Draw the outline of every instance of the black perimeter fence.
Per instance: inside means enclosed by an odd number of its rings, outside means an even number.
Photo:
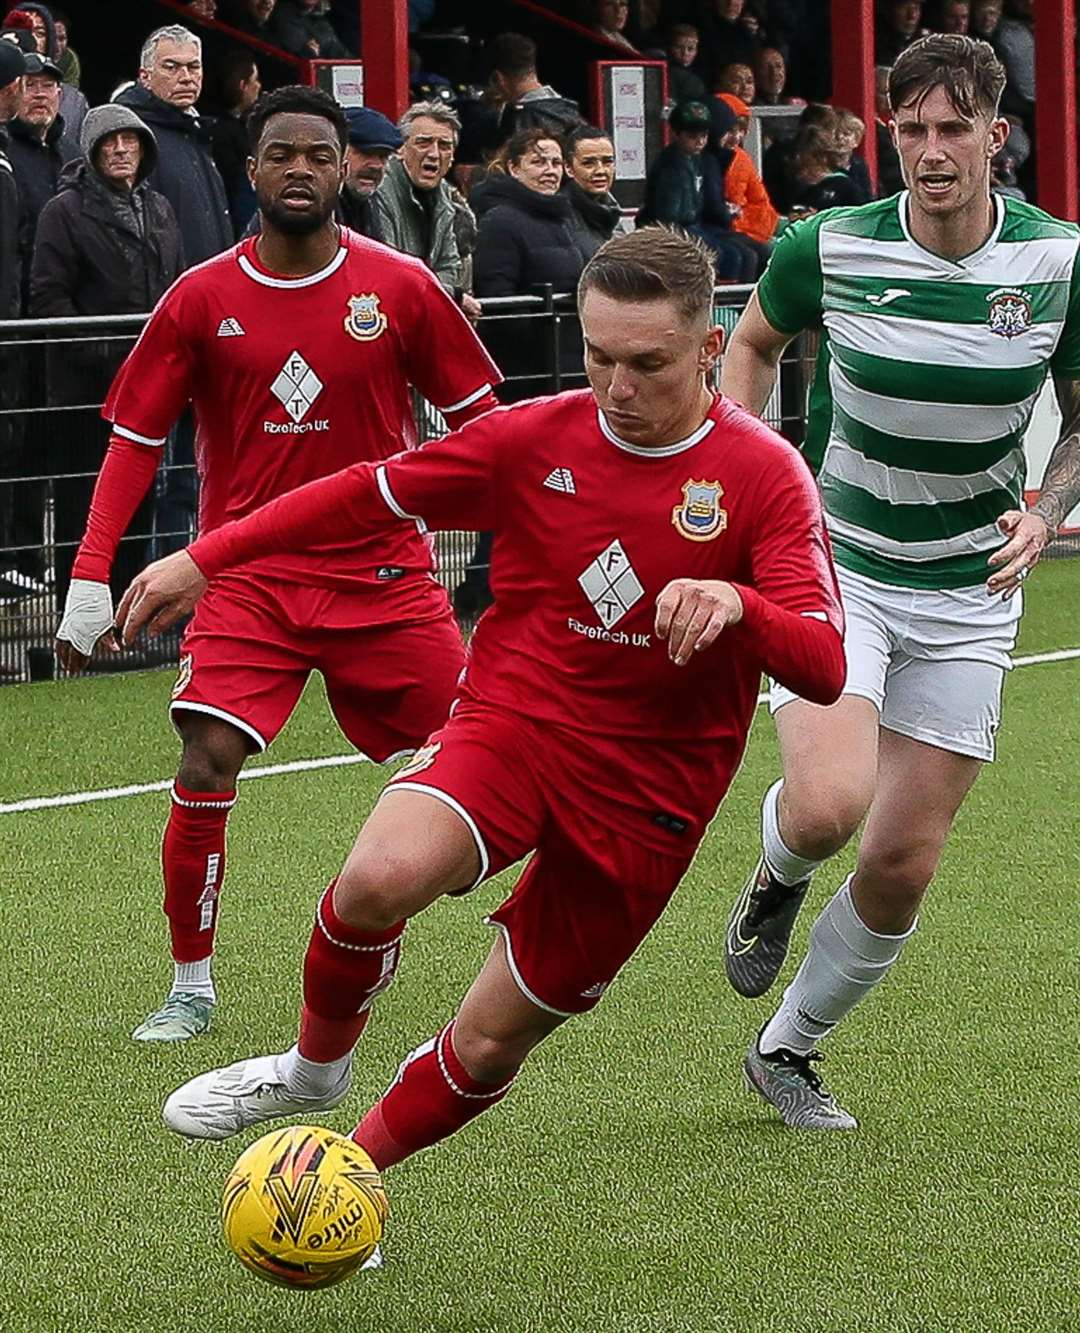
[[[146,322],[147,315],[0,322],[0,684],[50,679],[58,675],[52,645],[95,480],[107,446],[108,427],[99,413],[110,378]],[[580,330],[572,298],[549,293],[543,296],[487,300],[477,329],[498,362],[508,332],[532,349],[529,374],[508,374],[502,400],[513,401],[582,385],[585,378],[559,369],[580,360]],[[170,434],[152,491],[139,509],[114,562],[113,595],[117,601],[127,583],[148,562],[185,546],[193,537],[197,501],[192,420],[183,418]],[[812,333],[795,340],[786,351],[777,384],[764,416],[795,444],[801,441],[816,338]],[[487,552],[472,533],[437,533],[438,576],[452,596],[469,580],[485,585]],[[180,630],[115,654],[97,651],[90,667],[99,673],[176,664]],[[743,309],[750,287],[723,287],[716,290],[714,320],[730,333]],[[432,407],[417,396],[414,411],[421,440],[444,434],[446,424]],[[1080,539],[1073,537],[1054,542],[1050,555],[1080,554]],[[470,628],[469,598],[454,597],[464,629]],[[526,321],[535,327],[521,337]]]

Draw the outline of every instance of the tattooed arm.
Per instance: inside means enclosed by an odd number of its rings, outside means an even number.
[[[1048,541],[1055,535],[1069,513],[1080,501],[1080,379],[1055,378],[1055,391],[1062,414],[1061,432],[1047,464],[1038,500],[1027,513],[1017,510],[1006,511],[998,520],[998,527],[1010,539],[990,557],[988,563],[995,571],[988,580],[988,592],[1002,595],[1006,600],[1012,596],[1031,567],[1035,565]]]

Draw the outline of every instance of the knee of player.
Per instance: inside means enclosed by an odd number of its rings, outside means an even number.
[[[908,842],[865,848],[860,851],[859,874],[861,880],[874,888],[879,896],[886,896],[895,903],[918,904],[935,873],[940,857],[940,846],[919,839]]]
[[[459,1022],[454,1031],[454,1050],[469,1074],[478,1081],[495,1084],[504,1083],[513,1077],[524,1061],[535,1040],[511,1035],[488,1032],[473,1022],[466,1028]]]
[[[809,859],[824,859],[842,848],[857,830],[869,807],[873,791],[856,782],[833,784],[809,784],[790,792],[782,820],[782,830],[792,850]]]
[[[377,931],[387,930],[416,911],[417,890],[423,881],[423,871],[408,854],[396,855],[384,851],[376,857],[352,856],[337,882],[334,897],[335,910],[342,920],[358,929]]]
[[[181,783],[191,791],[224,791],[233,789],[239,772],[246,756],[246,749],[242,746],[212,738],[200,738],[196,740],[185,741],[178,777]]]

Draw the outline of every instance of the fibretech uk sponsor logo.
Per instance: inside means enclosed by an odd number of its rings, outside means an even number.
[[[571,631],[591,640],[613,644],[648,648],[651,644],[651,635],[638,632],[630,634],[624,631],[610,631],[598,626],[586,625],[572,617],[568,617],[567,626]]]
[[[605,629],[610,630],[644,595],[644,589],[620,541],[616,538],[589,564],[579,577],[578,582]]]
[[[298,350],[294,350],[286,359],[281,370],[271,385],[271,392],[281,403],[294,424],[302,422],[323,389],[323,383]],[[298,431],[290,431],[286,428],[287,433],[302,433]],[[308,428],[314,428],[314,422]]]

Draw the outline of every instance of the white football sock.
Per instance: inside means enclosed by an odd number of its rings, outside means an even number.
[[[212,957],[208,956],[201,960],[186,963],[174,962],[174,979],[171,994],[183,993],[196,995],[206,999],[212,1003],[216,1002],[216,993],[211,973]]]
[[[880,982],[899,956],[904,944],[917,927],[915,922],[903,936],[880,935],[867,928],[858,916],[850,894],[850,875],[820,914],[812,928],[809,948],[777,1011],[760,1035],[759,1048],[764,1055],[783,1047],[798,1054],[807,1055],[863,997]]]
[[[302,1096],[319,1097],[335,1089],[352,1062],[352,1051],[336,1060],[324,1063],[314,1062],[300,1055],[298,1048],[295,1044],[290,1050],[278,1056],[276,1062],[278,1075],[289,1090]]]
[[[762,807],[762,844],[766,863],[776,879],[789,886],[809,878],[822,862],[799,857],[787,847],[779,831],[778,798],[784,779],[778,779],[765,795]]]

